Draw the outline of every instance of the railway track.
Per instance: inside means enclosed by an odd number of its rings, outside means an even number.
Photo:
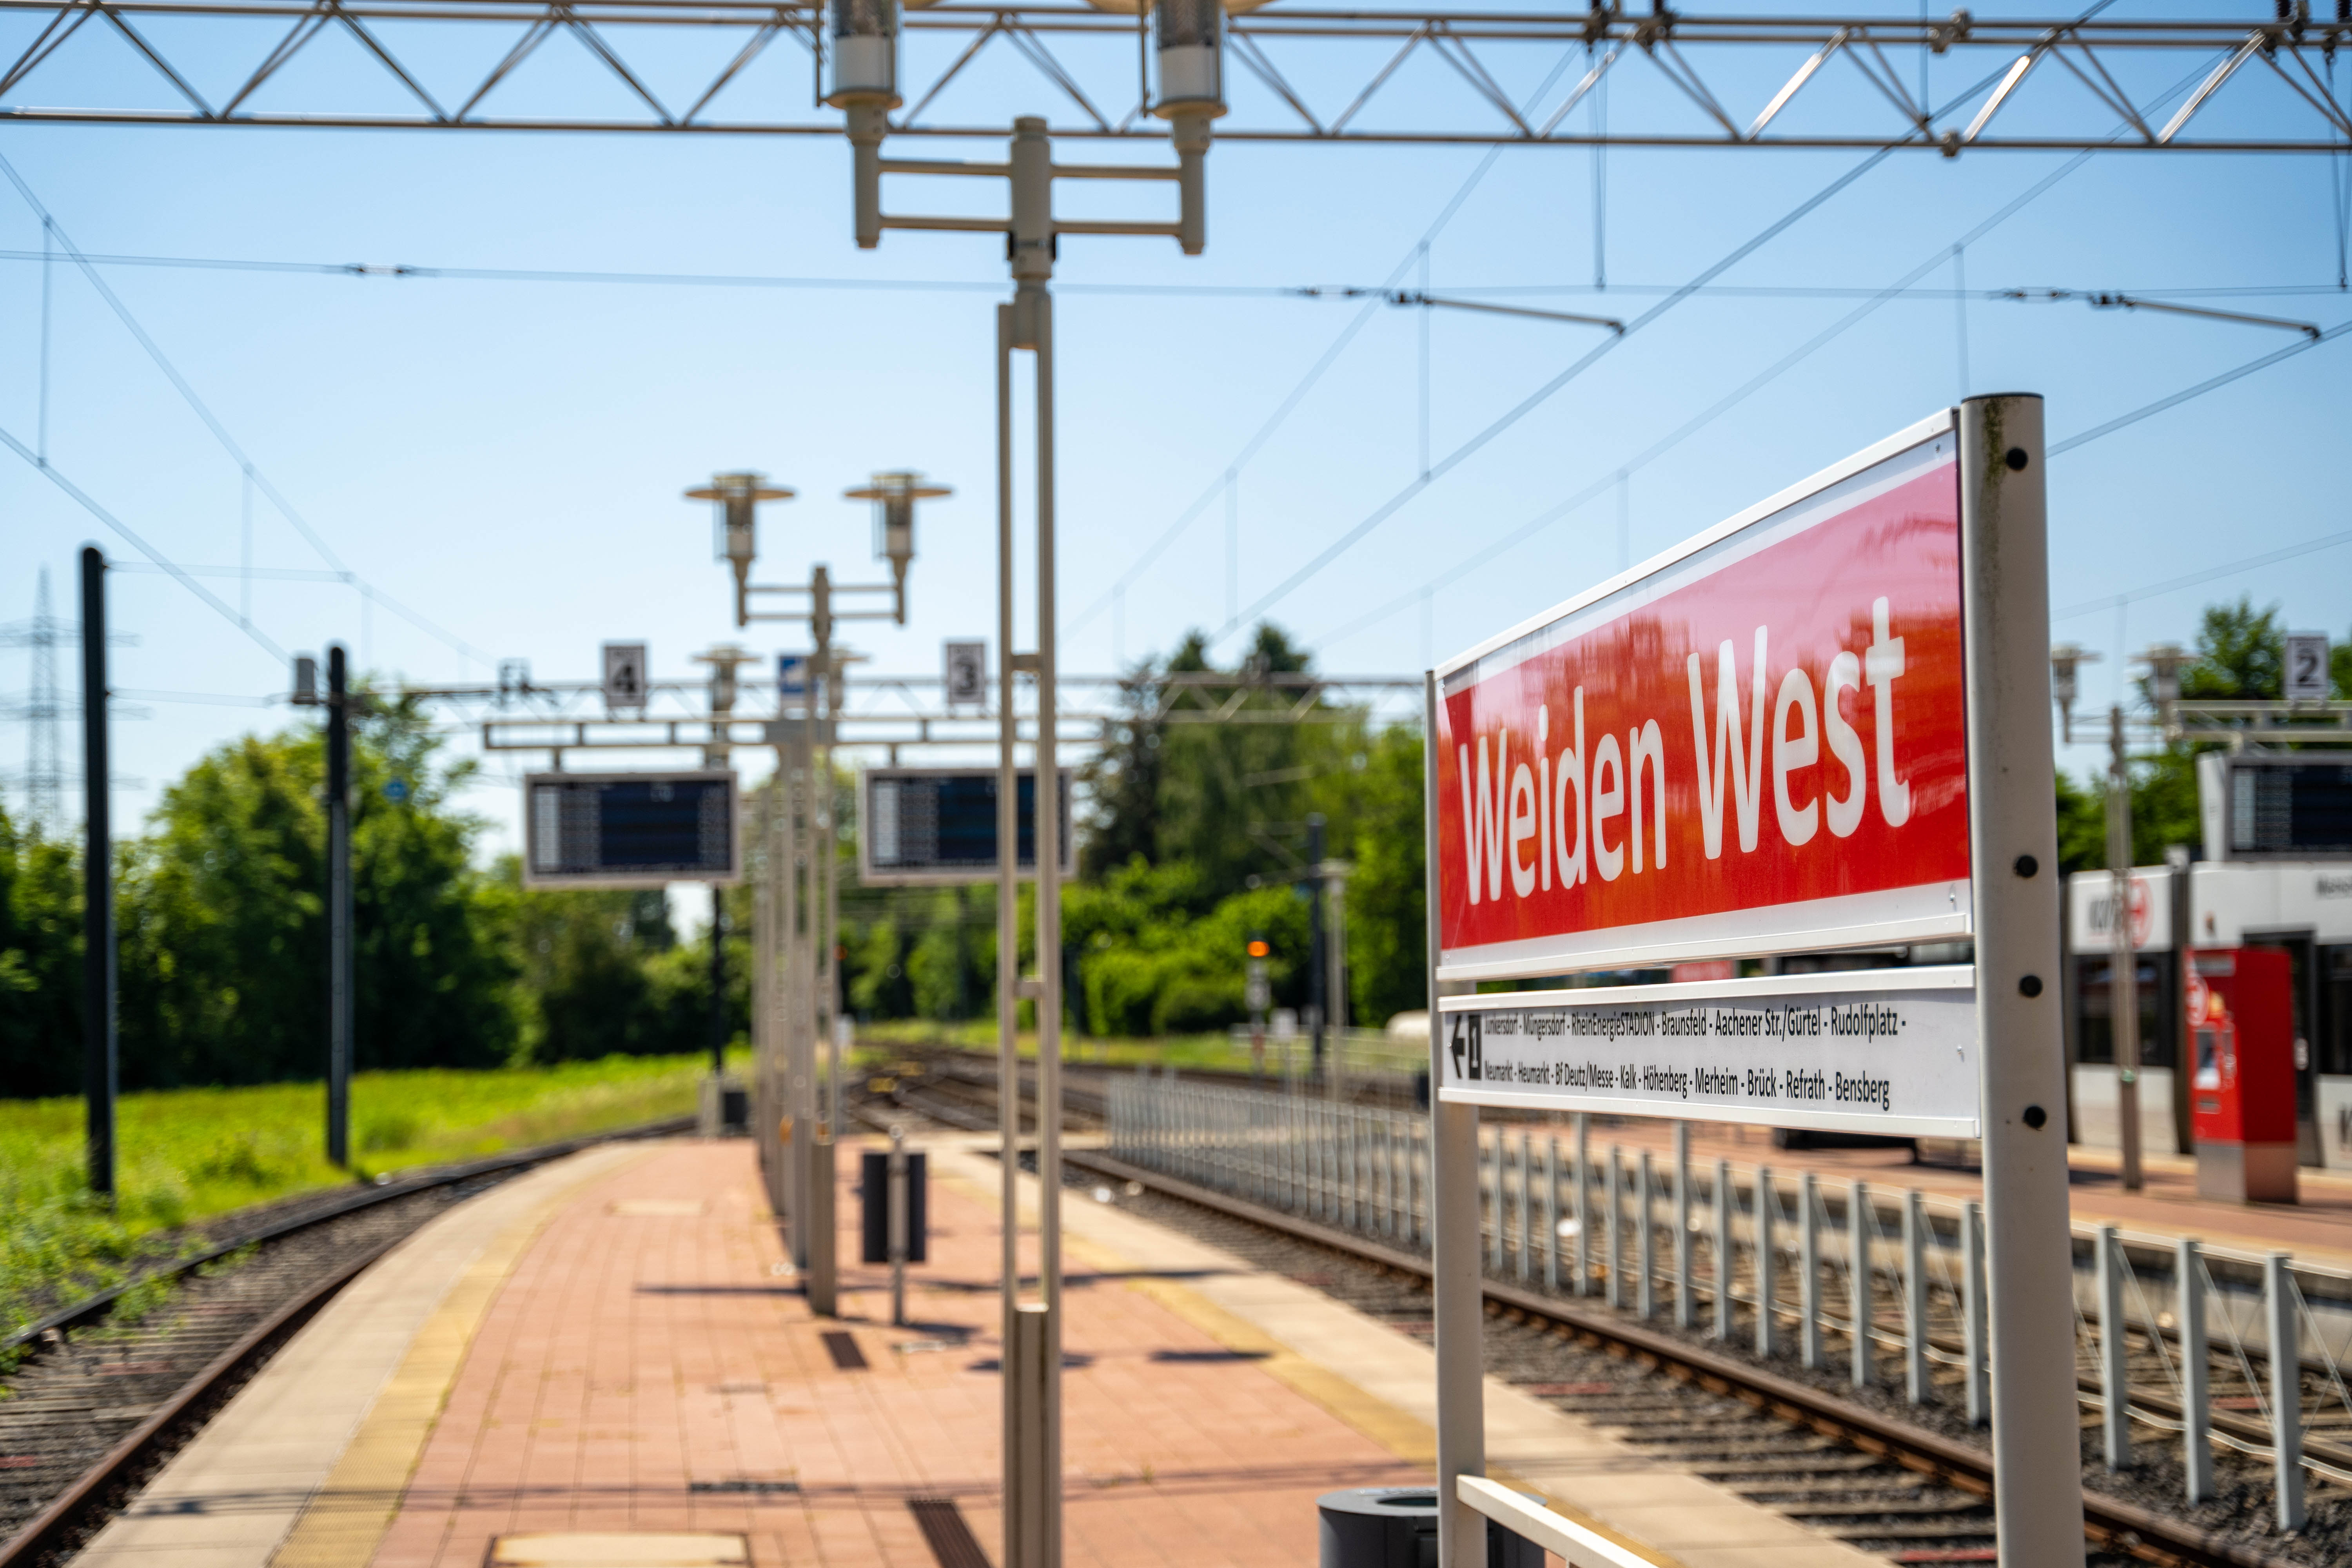
[[[1486,1281],[1487,1370],[1531,1394],[1631,1444],[1853,1545],[1900,1563],[1995,1562],[1989,1450],[1716,1345],[1702,1344],[1592,1301],[1490,1279]],[[1426,1257],[1093,1152],[1066,1152],[1065,1180],[1332,1295],[1418,1339],[1433,1337]],[[2205,1568],[2264,1568],[2330,1561],[2330,1547],[2309,1536],[2284,1548],[2217,1531],[2105,1492],[2084,1489],[2086,1531],[2095,1564],[2191,1564]],[[996,1128],[994,1085],[964,1063],[895,1088],[895,1107],[964,1131]],[[1081,1079],[1067,1096],[1073,1126],[1101,1120],[1104,1096]],[[890,1120],[874,1108],[866,1120]]]
[[[536,1165],[597,1143],[690,1130],[689,1117],[524,1150],[351,1193],[278,1215],[99,1295],[73,1303],[0,1341],[0,1350],[24,1358],[6,1377],[0,1405],[0,1568],[40,1568],[66,1561],[265,1363],[271,1353],[359,1272],[446,1209]]]

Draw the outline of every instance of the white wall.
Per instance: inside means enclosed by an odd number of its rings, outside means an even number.
[[[2072,1069],[2074,1116],[2079,1141],[2086,1145],[2111,1148],[2120,1147],[2119,1089],[2115,1066],[2101,1064],[2075,1064]],[[2182,1153],[2175,1135],[2172,1068],[2145,1066],[2139,1069],[2139,1116],[2143,1152],[2168,1154]],[[2352,1087],[2352,1079],[2340,1080]]]

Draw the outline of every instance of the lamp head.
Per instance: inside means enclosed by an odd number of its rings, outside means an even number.
[[[2192,658],[2177,643],[2153,644],[2138,657],[2149,669],[2149,689],[2152,700],[2162,708],[2179,700],[2180,693],[2180,671]]]
[[[2098,661],[2100,656],[2095,652],[2069,642],[2053,645],[2050,652],[2053,679],[2053,697],[2060,710],[2065,731],[2071,742],[2071,710],[2078,692],[2077,668],[2081,664]]]
[[[716,473],[709,486],[687,490],[687,498],[715,501],[719,531],[715,557],[730,563],[740,574],[746,573],[756,555],[755,510],[758,501],[792,499],[796,493],[789,488],[764,485],[765,476],[753,470]]]
[[[875,555],[890,563],[895,582],[902,584],[915,552],[914,528],[915,503],[919,500],[942,498],[953,493],[949,487],[924,485],[921,473],[905,470],[876,472],[867,485],[845,491],[845,499],[869,500],[875,504]]]

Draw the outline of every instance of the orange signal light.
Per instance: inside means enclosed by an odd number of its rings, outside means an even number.
[[[1268,943],[1261,940],[1253,940],[1247,943],[1247,954],[1253,958],[1265,958],[1270,954],[1270,947]]]

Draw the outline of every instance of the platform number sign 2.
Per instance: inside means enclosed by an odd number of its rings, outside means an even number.
[[[1449,1047],[1457,1080],[1472,1081],[1483,1079],[1482,1031],[1483,1020],[1478,1013],[1454,1014],[1452,1018]]]
[[[2326,700],[2331,694],[2329,639],[2323,634],[2293,634],[2285,639],[2284,696],[2291,700]]]

